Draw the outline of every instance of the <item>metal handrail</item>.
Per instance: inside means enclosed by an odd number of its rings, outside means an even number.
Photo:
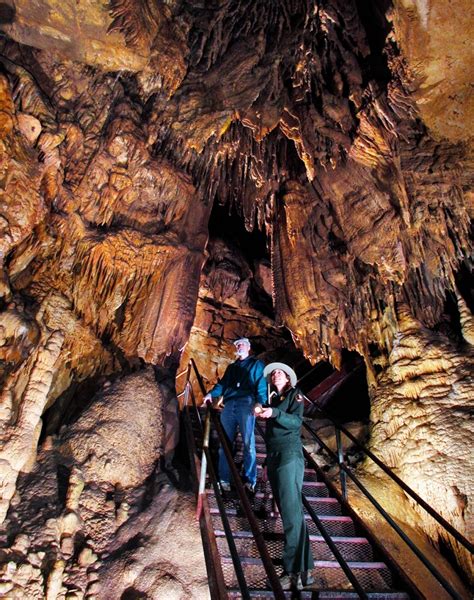
[[[337,440],[337,429],[343,433],[367,456],[377,464],[380,468],[427,512],[451,535],[463,546],[470,552],[474,554],[474,545],[447,521],[409,486],[402,480],[382,461],[354,437],[343,425],[339,423],[325,410],[310,398],[303,394],[306,400],[318,409],[326,418],[330,420],[336,429],[336,440],[338,444],[338,450],[341,448],[340,443],[340,438]],[[341,479],[343,494],[345,496],[345,485]],[[342,463],[339,451],[338,464]],[[298,382],[304,378],[304,375]]]
[[[200,389],[200,390],[204,397],[205,394],[206,396],[206,390],[203,382],[202,377],[193,358],[191,358],[189,362],[193,369],[197,379]]]
[[[335,544],[327,532],[326,529],[308,501],[304,493],[302,493],[302,501],[313,521],[316,525],[322,536],[328,545],[331,551],[340,565],[343,571],[359,596],[364,600],[368,598],[368,597],[344,558]],[[259,434],[263,437],[263,429],[260,423],[256,423]]]
[[[344,500],[340,491],[332,480],[328,476],[303,445],[303,453],[308,465],[314,469],[317,474],[319,479],[324,482],[331,494],[340,502],[357,526],[364,534],[391,569],[404,584],[406,588],[410,591],[410,595],[419,599],[424,600],[425,596],[421,593],[414,582],[407,576],[405,572],[390,554],[377,537],[376,538],[361,517],[351,506],[348,502]]]
[[[222,447],[231,471],[233,481],[246,516],[253,534],[255,542],[259,551],[261,559],[271,585],[274,595],[277,600],[285,600],[285,595],[274,567],[256,518],[254,514],[237,469],[235,465],[229,442],[221,423],[213,410],[212,419],[215,427]]]
[[[421,506],[450,534],[462,545],[470,552],[474,554],[474,545],[449,523],[445,519],[411,488],[402,480],[382,461],[368,449],[363,446],[342,424],[335,423],[336,426],[365,454],[370,458],[394,481]]]
[[[244,600],[250,599],[251,598],[238,552],[233,534],[219,487],[216,474],[208,448],[205,451],[208,458],[208,468],[216,499],[227,542],[241,593]]]
[[[383,508],[380,504],[344,463],[340,463],[339,466],[346,474],[351,479],[389,524],[410,548],[413,552],[430,572],[445,589],[450,593],[452,597],[458,600],[462,600],[462,598],[446,579],[439,572],[433,564],[427,559],[423,553],[394,520]],[[310,432],[313,437],[317,440],[330,456],[337,461],[337,456],[305,422],[304,427]]]
[[[234,538],[220,490],[209,450],[208,444],[203,443],[203,451],[206,458],[207,468],[218,506],[219,512],[223,526],[226,539],[228,545],[237,579],[243,600],[250,600],[250,595],[238,552],[236,547]],[[207,423],[205,428],[203,428],[201,417],[195,400],[193,392],[192,397],[194,410],[198,418],[198,420],[204,440],[206,439],[206,433]],[[188,378],[187,384],[191,385]],[[210,416],[208,411],[206,417]]]
[[[207,498],[204,498],[204,506],[203,517],[199,519],[200,530],[203,541],[203,547],[206,558],[206,566],[208,570],[209,580],[209,585],[212,598],[216,597],[220,600],[227,599],[227,594],[224,577],[220,563],[217,559],[218,553],[215,537],[210,535],[210,522],[207,504]],[[194,475],[194,481],[197,482],[198,476],[199,459],[198,458],[190,421],[188,399],[189,401],[189,391],[191,386],[187,384],[185,390],[185,404],[184,408],[185,420],[185,427],[186,435],[190,457],[191,469]]]
[[[359,596],[364,600],[368,599],[368,597],[350,568],[347,562],[342,555],[336,545],[332,540],[316,513],[306,498],[305,494],[302,494],[303,503],[312,519],[318,528],[322,536],[337,560],[346,576]]]

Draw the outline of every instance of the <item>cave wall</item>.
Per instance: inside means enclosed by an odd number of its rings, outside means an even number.
[[[14,501],[17,477],[33,468],[44,410],[78,402],[73,386],[102,377],[125,375],[150,363],[173,371],[196,355],[209,384],[221,375],[232,354],[231,338],[250,335],[261,351],[283,347],[287,339],[279,327],[286,326],[296,344],[312,362],[327,358],[338,368],[344,348],[358,351],[366,359],[374,404],[373,423],[379,412],[409,410],[398,390],[400,365],[396,358],[406,318],[416,319],[420,332],[429,337],[443,319],[447,294],[456,293],[455,277],[461,265],[467,274],[472,246],[469,228],[473,214],[472,121],[466,89],[471,58],[464,44],[470,20],[445,19],[453,5],[442,0],[426,2],[360,3],[337,0],[238,1],[231,3],[92,1],[85,4],[19,1],[2,6],[0,49],[0,376],[5,475],[0,488],[2,520]],[[271,263],[248,264],[236,248],[214,233],[209,240],[209,218],[214,204],[226,205],[248,230],[258,229],[267,236]],[[272,294],[274,314],[252,304],[250,289],[257,287]],[[452,361],[464,365],[469,352],[449,335]],[[441,388],[449,399],[452,363],[440,362]],[[460,431],[444,430],[445,444],[457,448],[457,438],[471,435],[463,421]],[[374,449],[381,452],[386,429],[373,428]],[[467,379],[460,403],[465,407],[472,397],[472,381]],[[394,467],[404,469],[404,456],[389,453]],[[403,427],[391,432],[395,445],[404,439]],[[424,369],[416,362],[410,368],[426,378]],[[470,301],[461,312],[468,322]],[[457,513],[446,509],[447,516],[457,522]]]
[[[435,137],[458,141],[472,140],[472,128],[474,121],[474,109],[470,100],[471,75],[474,64],[474,59],[470,50],[470,37],[469,33],[474,25],[474,16],[471,3],[460,0],[451,1],[443,0],[420,2],[409,0],[395,0],[391,14],[393,26],[393,38],[400,47],[407,64],[410,82],[417,105],[424,122]]]
[[[371,394],[371,417],[370,448],[407,484],[469,540],[473,536],[472,477],[472,459],[468,441],[473,435],[472,422],[469,418],[472,408],[474,378],[472,373],[473,355],[472,334],[473,322],[472,315],[464,321],[463,337],[457,340],[443,332],[430,330],[414,319],[405,307],[400,310],[400,326],[388,359]],[[473,580],[472,556],[417,504],[410,500],[417,515],[417,525],[426,531],[434,541],[448,548],[458,559],[464,571]],[[374,463],[367,461],[361,469],[361,474],[380,475]],[[390,509],[397,515],[396,506]]]

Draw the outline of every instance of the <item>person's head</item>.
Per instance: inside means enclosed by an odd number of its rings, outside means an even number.
[[[248,338],[240,338],[234,341],[235,351],[237,356],[241,361],[249,356],[251,344]]]
[[[296,386],[297,378],[295,371],[286,364],[274,362],[266,366],[264,370],[264,375],[269,383],[275,387],[280,392],[286,388]]]

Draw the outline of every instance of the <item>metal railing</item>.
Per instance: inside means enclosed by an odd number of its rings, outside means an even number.
[[[366,600],[368,597],[356,577],[329,534],[316,513],[310,504],[305,494],[302,492],[302,502],[311,518],[321,534],[323,538],[328,545],[337,562],[338,562],[347,578],[352,585],[354,589],[362,600]],[[260,424],[256,423],[257,428],[261,436],[263,437],[263,430]],[[315,464],[313,460],[310,465],[314,468]],[[319,470],[317,467],[315,470],[319,475]]]
[[[312,404],[327,419],[331,421],[335,429],[338,459],[338,465],[343,461],[343,449],[341,441],[341,432],[349,438],[357,448],[361,451],[383,470],[393,481],[409,495],[427,512],[454,538],[471,553],[474,553],[474,545],[449,523],[411,488],[392,471],[386,464],[367,448],[356,439],[343,425],[339,423],[326,411],[305,395],[305,399]],[[347,490],[343,490],[343,495],[347,495]],[[345,487],[342,481],[340,486]]]
[[[423,508],[450,534],[461,544],[472,553],[474,546],[439,514],[375,455],[356,439],[345,427],[338,423],[323,409],[317,406],[317,404],[305,395],[305,399],[318,409],[323,416],[331,421],[335,429],[337,453],[328,447],[312,428],[304,421],[303,426],[333,460],[338,465],[341,488],[341,501],[347,506],[351,506],[348,502],[347,483],[347,477],[355,484],[387,522],[396,532],[423,564],[452,597],[461,600],[461,596],[394,520],[354,474],[345,463],[341,436],[342,432],[354,443],[356,447],[377,464],[383,471]]]
[[[227,595],[224,577],[221,566],[215,536],[210,534],[212,528],[207,503],[207,498],[204,498],[204,508],[199,522],[207,571],[208,571],[209,586],[212,597],[221,600],[225,600]],[[189,406],[190,384],[187,383],[184,392],[185,401],[184,405],[185,425],[185,431],[191,467],[194,476],[192,480],[197,481],[200,468],[200,464],[195,443],[189,412]],[[189,379],[190,369],[188,369],[188,377]]]
[[[239,586],[243,600],[249,600],[250,596],[239,555],[236,546],[235,541],[229,521],[213,464],[209,451],[210,419],[210,407],[207,408],[204,428],[191,385],[188,379],[187,384],[189,387],[194,410],[201,429],[201,433],[203,437],[203,449],[201,465],[200,481],[198,493],[198,506],[201,501],[201,507],[205,506],[205,491],[201,491],[202,486],[201,482],[206,480],[206,466],[209,473],[209,476],[214,492],[222,522],[226,539]],[[198,518],[201,516],[202,512],[198,508],[197,513]],[[208,531],[209,536],[214,534],[209,531]],[[219,561],[218,555],[215,560]]]
[[[205,496],[204,485],[207,467],[216,498],[239,587],[243,598],[250,598],[249,592],[231,528],[226,514],[225,507],[209,451],[208,442],[211,420],[218,435],[220,443],[229,464],[233,481],[243,509],[251,529],[267,575],[277,600],[282,600],[285,596],[239,474],[234,462],[230,443],[221,425],[216,411],[207,408],[204,424],[197,406],[191,382],[191,369],[194,373],[201,392],[205,396],[206,391],[195,361],[191,359],[188,367],[185,395],[185,408],[187,412],[190,398],[203,435],[203,446],[199,492]],[[461,544],[472,553],[474,546],[406,484],[386,465],[375,455],[361,444],[344,426],[336,422],[328,413],[309,398],[305,397],[323,416],[331,421],[335,429],[337,452],[333,451],[307,423],[303,422],[303,426],[338,465],[341,488],[340,494],[305,449],[304,452],[306,460],[318,473],[333,492],[366,530],[369,538],[373,537],[347,502],[347,477],[353,482],[435,578],[454,599],[459,600],[463,598],[444,577],[359,480],[345,463],[341,434],[346,435],[356,447],[372,460]],[[359,597],[366,599],[367,595],[364,591],[303,493],[302,498],[304,506]],[[384,555],[392,567],[415,593],[419,593],[397,564],[384,550],[376,540],[375,545]],[[219,560],[218,553],[210,556],[212,560]]]

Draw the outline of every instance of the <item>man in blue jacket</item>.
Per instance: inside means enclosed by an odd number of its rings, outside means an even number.
[[[204,402],[210,402],[222,395],[224,406],[221,416],[221,423],[231,443],[233,443],[238,427],[241,433],[244,448],[243,455],[244,482],[246,487],[250,492],[254,492],[257,475],[257,470],[254,428],[255,424],[254,407],[257,402],[263,405],[267,403],[267,387],[266,380],[263,375],[264,365],[260,360],[250,356],[250,342],[248,338],[241,338],[233,342],[236,348],[237,360],[228,366],[221,380],[204,396]],[[230,470],[223,449],[219,449],[219,476],[222,491],[230,491]]]

